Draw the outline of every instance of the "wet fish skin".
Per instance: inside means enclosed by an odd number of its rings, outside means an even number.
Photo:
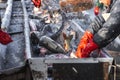
[[[30,37],[32,44],[37,45],[39,42],[39,37],[37,36],[41,36],[39,34],[41,33],[37,31],[33,31],[35,32],[32,32]]]
[[[40,40],[39,45],[42,45],[52,52],[57,53],[65,53],[65,51],[61,45],[50,38],[51,37],[46,36],[42,36],[39,40],[39,42]]]
[[[34,39],[37,38],[35,39],[39,41],[39,45],[42,46],[43,46],[50,51],[54,53],[65,53],[65,51],[63,47],[58,43],[54,41],[54,40],[49,37],[45,35],[43,37],[43,34],[42,36],[40,32],[36,31],[33,32],[33,37]]]
[[[70,51],[70,43],[73,37],[73,35],[69,35],[67,36],[64,32],[63,34],[64,42],[65,46],[64,44],[65,51],[68,51],[66,52]]]
[[[29,21],[30,27],[30,29],[33,31],[37,31],[37,29],[36,25],[33,20],[31,20]]]
[[[31,13],[28,17],[31,19],[41,19],[39,16],[32,14]]]

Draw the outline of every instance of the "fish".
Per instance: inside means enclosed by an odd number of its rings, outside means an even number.
[[[68,36],[64,33],[63,32],[64,44],[64,48],[67,53],[70,49],[70,41],[72,40],[73,36],[74,35],[68,35]]]
[[[63,47],[58,43],[49,37],[47,36],[42,36],[39,40],[39,42],[40,40],[39,45],[42,45],[49,50],[54,53],[65,53],[65,51]]]
[[[29,22],[31,31],[37,31],[37,28],[35,22],[32,21],[34,20],[30,20]]]
[[[49,37],[45,35],[40,35],[40,33],[38,32],[34,32],[34,36],[39,40],[39,45],[44,47],[50,51],[54,53],[65,53],[65,51],[63,47],[58,43]]]

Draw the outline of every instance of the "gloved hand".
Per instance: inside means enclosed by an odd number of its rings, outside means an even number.
[[[93,37],[93,34],[91,32],[87,31],[86,31],[82,37],[79,44],[78,43],[78,47],[77,50],[75,54],[78,58],[82,58],[83,57],[82,52],[82,51],[86,46],[89,42],[89,39],[90,41]]]
[[[5,32],[1,30],[0,31],[0,43],[4,45],[6,45],[13,41],[10,36],[10,35]]]
[[[92,38],[83,50],[82,48],[82,55],[81,53],[82,58],[84,58],[89,57],[91,52],[99,48],[99,47],[93,40]]]
[[[94,9],[94,14],[97,15],[99,14],[99,10],[100,11],[98,6],[95,6]]]
[[[35,7],[40,8],[41,4],[41,0],[32,0],[32,2],[33,2]]]

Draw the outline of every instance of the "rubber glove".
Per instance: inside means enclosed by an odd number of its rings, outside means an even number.
[[[4,32],[5,31],[0,30],[0,43],[4,45],[6,45],[13,41],[8,33]]]
[[[79,45],[78,43],[78,47],[77,50],[75,54],[78,58],[82,58],[82,51],[86,46],[89,42],[89,39],[90,41],[93,37],[93,34],[91,32],[87,31],[85,31],[85,32],[81,39]]]
[[[99,47],[93,40],[92,38],[83,50],[82,48],[82,52],[81,57],[83,58],[85,58],[89,57],[91,52],[99,48]]]
[[[35,7],[40,8],[41,4],[41,0],[32,0],[32,2],[33,2]]]

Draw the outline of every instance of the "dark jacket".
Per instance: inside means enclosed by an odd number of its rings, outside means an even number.
[[[96,17],[93,22],[92,22],[90,26],[87,30],[88,30],[93,33],[94,36],[93,39],[96,44],[99,44],[97,45],[101,48],[104,47],[114,40],[120,33],[120,0],[113,0],[112,2],[111,0],[110,10],[109,10],[111,14],[110,15],[110,16],[107,20],[106,22],[101,15],[96,16]]]

